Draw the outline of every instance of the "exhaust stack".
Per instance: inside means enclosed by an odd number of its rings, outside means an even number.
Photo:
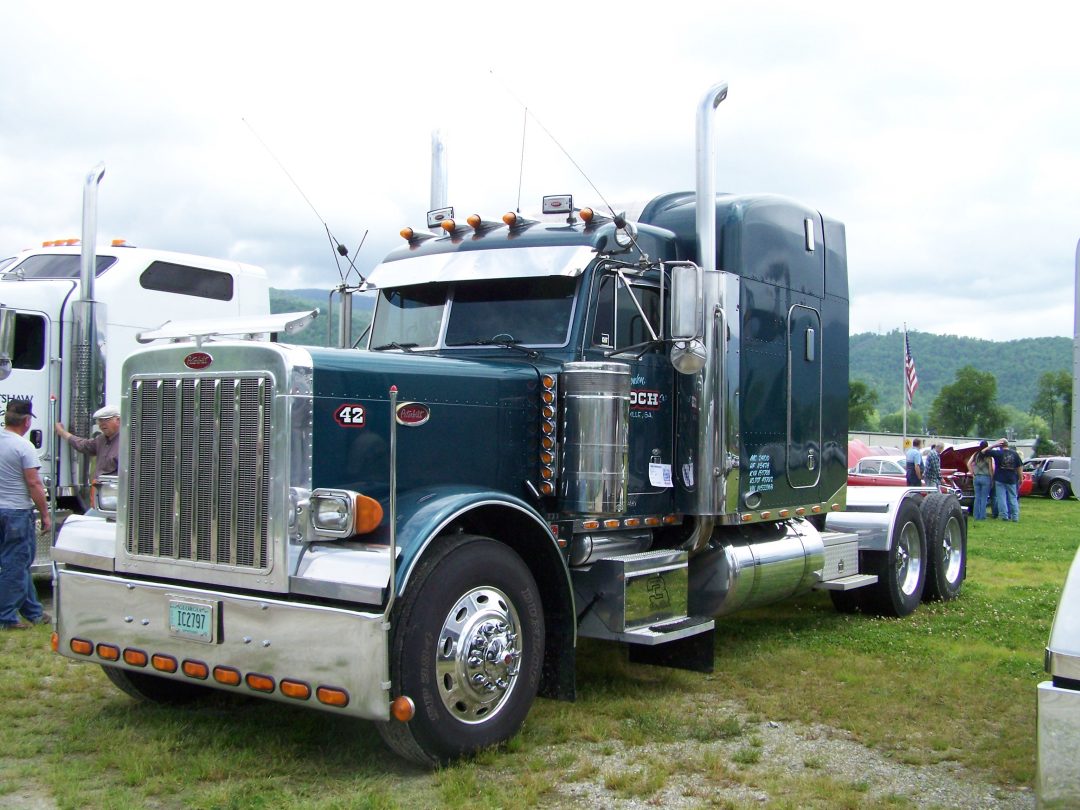
[[[80,297],[72,305],[73,334],[69,384],[70,406],[68,410],[71,431],[77,435],[89,436],[92,428],[92,413],[104,404],[105,388],[104,326],[106,322],[105,305],[94,300],[94,290],[96,278],[97,190],[105,171],[105,164],[101,163],[94,167],[87,176],[84,190],[80,274]],[[78,498],[85,507],[90,505],[89,459],[68,446],[69,462],[78,468]]]

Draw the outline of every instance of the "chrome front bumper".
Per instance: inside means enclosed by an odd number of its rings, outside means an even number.
[[[373,720],[389,719],[388,636],[380,614],[131,579],[59,568],[54,592],[59,652],[66,657],[252,695]],[[214,634],[210,643],[169,633],[169,604],[177,599],[214,606]],[[214,676],[198,679],[184,674],[184,661],[204,664],[211,674],[217,666],[241,673],[237,687],[216,682]],[[175,673],[163,672],[150,663],[140,667],[126,663],[124,653],[130,650],[174,660],[178,665]],[[322,704],[317,696],[320,686],[348,693],[348,704],[341,708]],[[278,687],[283,679],[310,685],[310,696],[304,699],[288,697]],[[249,673],[273,679],[274,691],[259,691],[246,686]],[[72,640],[90,643],[89,654],[73,652]]]

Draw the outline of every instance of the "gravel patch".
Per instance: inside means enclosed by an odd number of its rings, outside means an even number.
[[[955,808],[959,810],[998,810],[1035,808],[1034,792],[1028,787],[1002,787],[985,782],[953,761],[927,765],[907,765],[854,741],[847,732],[826,726],[767,721],[745,723],[741,736],[718,741],[627,746],[620,743],[597,743],[576,747],[579,769],[586,763],[585,773],[570,771],[570,780],[555,785],[541,803],[547,806],[633,809],[640,808],[691,808],[720,805],[763,806],[786,797],[770,795],[764,786],[772,774],[788,779],[818,776],[855,788],[868,802],[898,797],[919,808]],[[612,776],[645,770],[649,763],[677,763],[658,790],[634,789],[619,792],[606,786]],[[712,760],[733,774],[735,778],[717,778],[686,766]],[[556,756],[563,747],[553,746],[549,754]]]

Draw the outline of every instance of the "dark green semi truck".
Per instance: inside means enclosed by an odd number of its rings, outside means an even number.
[[[433,233],[403,230],[404,242],[367,279],[375,314],[361,346],[323,349],[210,337],[209,331],[134,354],[126,362],[119,506],[115,524],[78,520],[63,529],[56,546],[56,648],[65,656],[101,664],[120,689],[152,701],[186,700],[214,687],[372,720],[395,751],[420,762],[441,762],[505,740],[517,733],[536,695],[574,698],[576,640],[588,636],[628,645],[631,661],[701,670],[712,668],[718,617],[818,588],[829,590],[838,608],[905,615],[923,599],[956,597],[964,576],[966,526],[956,500],[922,489],[847,490],[848,280],[843,224],[783,197],[715,193],[711,121],[728,88],[718,84],[703,97],[698,116],[698,189],[653,198],[635,218],[575,208],[569,196],[546,198],[544,219],[470,217],[462,224],[446,208],[428,216]]]

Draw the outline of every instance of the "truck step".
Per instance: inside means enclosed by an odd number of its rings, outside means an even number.
[[[715,621],[708,617],[692,616],[655,624],[648,627],[624,632],[620,640],[632,644],[641,644],[652,646],[678,640],[715,629]]]
[[[700,672],[712,672],[714,667],[715,647],[715,621],[707,617],[694,616],[656,624],[647,628],[627,632],[622,640],[628,644],[628,655],[631,662],[684,669]]]
[[[669,549],[617,556],[600,560],[588,567],[572,571],[576,600],[583,608],[579,617],[579,635],[624,641],[627,634],[642,633],[648,637],[654,627],[665,627],[673,622],[686,620],[688,615],[688,553],[684,550]]]
[[[874,584],[878,581],[878,576],[869,574],[856,574],[851,576],[820,582],[812,586],[817,590],[827,590],[846,591]]]

